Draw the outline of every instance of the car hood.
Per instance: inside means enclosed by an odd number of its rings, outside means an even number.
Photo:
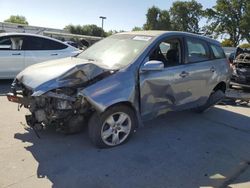
[[[80,84],[82,84],[88,81],[105,72],[111,71],[111,70],[98,63],[94,63],[90,61],[78,58],[70,57],[68,58],[54,60],[33,65],[27,68],[18,74],[16,78],[17,82],[22,84],[29,89],[33,91],[33,96],[38,96],[50,90],[62,87],[71,87]]]

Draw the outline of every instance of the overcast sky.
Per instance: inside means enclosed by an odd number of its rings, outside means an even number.
[[[0,0],[0,21],[3,21],[11,15],[21,15],[25,16],[30,25],[46,27],[58,28],[60,29],[69,24],[78,24],[82,25],[89,24],[95,24],[101,27],[101,21],[98,16],[106,16],[108,20],[105,20],[104,27],[105,31],[112,30],[131,30],[135,26],[142,26],[146,21],[145,15],[148,8],[154,5],[162,9],[169,9],[174,1],[175,0],[122,0],[124,1],[116,0]],[[205,8],[214,6],[216,1],[217,0],[198,0]]]

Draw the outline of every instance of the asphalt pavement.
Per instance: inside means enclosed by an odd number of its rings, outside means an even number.
[[[213,187],[250,187],[250,107],[244,104],[240,105],[217,105],[204,114],[197,114],[190,111],[170,113],[144,123],[144,127],[138,129],[127,143],[118,147],[110,149],[98,149],[93,146],[88,138],[87,131],[73,135],[64,135],[52,129],[40,131],[40,139],[25,124],[24,115],[29,112],[23,108],[18,113],[16,104],[8,102],[4,94],[8,92],[10,81],[1,81],[0,86],[0,102],[1,106],[0,115],[0,188],[45,188],[49,187],[60,188],[76,187],[93,188],[178,188]]]

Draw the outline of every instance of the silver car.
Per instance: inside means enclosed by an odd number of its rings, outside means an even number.
[[[143,121],[167,112],[191,109],[201,112],[218,102],[223,97],[228,85],[230,76],[229,65],[219,42],[202,36],[181,32],[151,31],[144,31],[140,32],[127,32],[114,35],[104,39],[89,48],[76,57],[67,58],[31,66],[19,73],[12,85],[12,92],[8,94],[9,101],[16,102],[29,109],[32,115],[26,116],[27,124],[36,129],[54,125],[59,130],[68,133],[80,131],[84,125],[88,124],[89,137],[96,146],[101,148],[117,146],[127,141],[137,127],[141,126]]]

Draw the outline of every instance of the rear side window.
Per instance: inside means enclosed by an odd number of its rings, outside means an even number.
[[[209,49],[206,43],[200,40],[196,39],[187,39],[188,61],[189,63],[193,63],[202,61],[206,61],[210,59]]]
[[[67,48],[67,45],[57,42],[52,40],[39,37],[35,37],[31,36],[32,37],[26,37],[23,46],[23,50],[59,50]]]
[[[10,37],[1,37],[0,40],[0,50],[10,50],[11,48],[11,42]]]
[[[218,46],[215,45],[211,45],[211,48],[213,52],[214,56],[216,59],[220,59],[225,58],[225,54],[222,48]]]

